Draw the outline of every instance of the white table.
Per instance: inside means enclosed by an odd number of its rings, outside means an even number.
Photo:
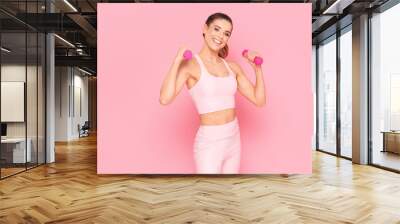
[[[25,152],[25,138],[7,138],[5,139],[1,139],[1,144],[8,147],[10,145],[14,145],[13,150],[13,158],[12,162],[15,163],[20,163],[31,162],[31,148],[32,142],[30,138],[26,138],[28,144],[27,145],[26,155]]]

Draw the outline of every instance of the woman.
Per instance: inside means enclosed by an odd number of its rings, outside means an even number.
[[[234,95],[237,89],[246,98],[255,105],[259,107],[264,106],[266,101],[265,90],[261,66],[255,65],[251,59],[259,55],[255,53],[248,54],[247,60],[254,69],[256,77],[256,85],[252,85],[239,65],[233,62],[227,62],[223,59],[228,55],[228,47],[227,43],[232,33],[233,25],[231,18],[224,13],[216,13],[209,16],[204,25],[203,30],[204,44],[200,52],[193,58],[189,60],[184,60],[185,47],[180,48],[172,65],[163,82],[160,93],[160,103],[164,105],[171,103],[180,92],[185,82],[200,115],[200,124],[194,143],[194,155],[197,173],[213,174],[218,173],[228,173],[233,174],[238,173],[240,164],[241,143],[239,127],[235,111],[235,99]]]

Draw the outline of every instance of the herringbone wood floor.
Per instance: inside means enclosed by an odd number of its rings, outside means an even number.
[[[40,167],[4,180],[0,181],[0,223],[180,223],[372,223],[400,223],[400,175],[372,167],[355,165],[348,161],[318,152],[313,154],[313,163],[314,171],[312,175],[291,175],[287,177],[278,175],[251,175],[218,177],[214,176],[164,176],[126,175],[100,176],[96,174],[96,137],[91,137],[66,144],[56,144],[56,163]]]

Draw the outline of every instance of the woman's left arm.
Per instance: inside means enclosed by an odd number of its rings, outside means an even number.
[[[238,88],[239,92],[255,105],[259,107],[265,106],[266,102],[266,97],[265,88],[262,69],[261,66],[256,66],[253,62],[249,61],[251,64],[254,70],[256,77],[256,84],[254,85],[252,84],[245,74],[241,67],[237,64],[233,62],[229,62],[229,64],[232,69],[236,74],[237,84],[238,82]]]

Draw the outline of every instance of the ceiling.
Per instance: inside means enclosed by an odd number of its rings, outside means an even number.
[[[96,73],[97,41],[97,3],[121,3],[136,2],[145,3],[150,2],[157,3],[182,2],[184,1],[153,0],[155,1],[145,0],[47,0],[48,4],[47,9],[45,0],[24,1],[18,0],[0,0],[0,15],[1,29],[3,33],[8,33],[2,38],[9,38],[1,43],[8,43],[12,48],[23,50],[20,46],[24,46],[25,40],[22,33],[27,27],[30,31],[49,32],[55,32],[60,38],[55,38],[56,48],[56,65],[61,65],[80,66]],[[337,27],[343,27],[351,23],[352,17],[368,10],[372,10],[389,0],[266,0],[238,1],[232,0],[228,1],[224,0],[216,1],[209,0],[195,1],[187,0],[183,2],[199,3],[204,2],[256,3],[260,2],[277,3],[312,3],[312,29],[313,43],[316,43],[336,32]],[[28,45],[28,52],[32,51],[31,47],[35,47],[34,43]],[[48,13],[51,9],[52,13]],[[62,40],[66,40],[69,44]]]

